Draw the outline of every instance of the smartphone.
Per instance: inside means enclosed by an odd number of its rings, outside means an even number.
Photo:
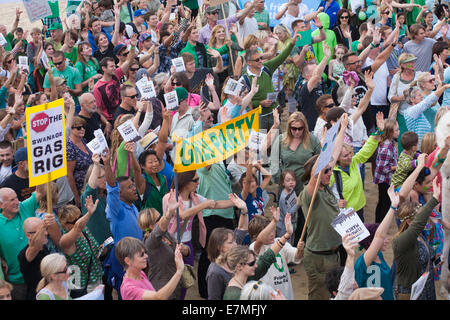
[[[437,267],[442,261],[441,256],[438,257],[438,258],[433,261],[434,267]]]

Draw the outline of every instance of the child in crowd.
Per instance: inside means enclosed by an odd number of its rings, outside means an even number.
[[[399,190],[403,183],[416,166],[416,160],[419,153],[418,150],[419,137],[416,133],[411,131],[407,131],[402,135],[400,140],[403,150],[398,159],[397,167],[392,177],[391,183]]]
[[[99,1],[98,5],[101,9],[102,14],[98,17],[102,23],[102,31],[103,31],[111,35],[113,31],[114,23],[115,19],[114,17],[114,13],[112,7],[112,1],[108,0],[103,0]]]
[[[332,80],[331,89],[335,84],[339,78],[342,78],[345,67],[343,62],[343,58],[344,56],[348,51],[348,50],[344,45],[340,44],[338,44],[335,49],[335,51],[331,61],[329,62],[328,71],[328,77],[331,82]]]
[[[5,280],[0,279],[0,300],[12,300],[11,292],[12,292],[13,287],[10,283],[5,281]]]
[[[291,170],[286,170],[281,173],[281,185],[283,189],[280,196],[279,201],[280,215],[280,219],[277,224],[276,229],[276,236],[281,237],[286,232],[285,228],[284,219],[287,213],[291,214],[291,219],[294,231],[297,226],[297,212],[298,208],[297,201],[297,195],[294,189],[296,185],[296,177],[295,173]],[[294,245],[294,238],[289,239],[290,245]]]

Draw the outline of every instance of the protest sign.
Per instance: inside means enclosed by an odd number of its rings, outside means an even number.
[[[173,59],[172,58],[172,63],[175,68],[175,71],[178,72],[185,72],[186,70],[184,62],[184,59],[181,57]]]
[[[194,170],[222,161],[240,151],[247,145],[251,132],[259,130],[259,116],[261,108],[257,108],[245,114],[228,121],[188,138],[175,137],[176,144],[175,153],[174,170],[178,172],[182,172]]]
[[[153,82],[150,78],[150,80],[146,77],[144,77],[135,83],[140,93],[142,98],[146,99],[150,99],[151,98],[156,97],[156,93]]]
[[[165,94],[164,93],[164,97],[166,104],[166,109],[174,111],[178,109],[179,104],[178,99],[176,92],[177,91],[172,91]]]
[[[4,36],[2,36],[4,35],[0,33],[0,46],[4,47],[8,45],[8,43]]]
[[[341,120],[340,119],[327,131],[322,149],[320,154],[319,157],[316,169],[314,173],[315,176],[317,174],[328,165],[331,160],[334,144],[340,125]]]
[[[125,122],[119,126],[117,128],[120,134],[126,143],[127,142],[136,142],[142,139],[134,125],[131,119]]]
[[[28,70],[29,66],[28,65],[28,57],[26,56],[19,56],[18,59],[19,64],[18,62],[19,69],[20,68],[26,70]]]
[[[303,46],[312,44],[312,32],[310,29],[308,30],[297,32],[300,36],[296,43],[296,46],[299,47],[303,47]]]
[[[94,131],[94,135],[97,140],[101,145],[102,151],[105,151],[103,150],[108,149],[108,144],[106,139],[104,135],[102,130],[100,129],[98,129]]]
[[[252,131],[250,135],[249,140],[247,146],[248,146],[250,150],[259,151],[261,148],[266,139],[267,135],[267,134],[261,132],[253,131]]]
[[[103,151],[102,144],[95,138],[88,143],[87,142],[87,146],[92,153],[100,155]]]
[[[359,242],[371,235],[360,218],[353,208],[349,208],[341,211],[337,217],[332,221],[331,226],[343,237],[344,235],[349,234],[351,240],[355,240]]]
[[[38,20],[42,19],[53,14],[50,7],[48,3],[48,1],[36,0],[23,0],[23,3],[29,18],[30,22],[34,22]]]
[[[242,89],[242,84],[239,82],[233,79],[229,78],[226,84],[224,89],[224,93],[229,94],[235,96],[239,95]]]
[[[64,99],[60,99],[49,103],[37,106],[26,108],[27,148],[28,155],[29,183],[30,187],[46,183],[67,175],[66,146],[64,109]]]
[[[275,92],[268,92],[267,95],[266,99],[272,101],[276,101],[277,99],[277,95],[279,95]]]

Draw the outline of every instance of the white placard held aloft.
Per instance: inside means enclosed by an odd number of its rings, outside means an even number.
[[[164,93],[164,97],[166,105],[166,109],[174,111],[178,109],[179,104],[178,99],[176,92],[177,91],[172,91],[165,94]]]
[[[41,59],[41,61],[45,69],[46,67],[46,69],[50,68],[49,61],[49,59],[45,52],[42,52]]]
[[[94,135],[97,140],[101,145],[101,150],[102,152],[107,149],[109,149],[107,141],[104,135],[102,130],[100,129],[98,129],[94,131]]]
[[[101,155],[104,150],[101,143],[96,139],[98,138],[94,138],[94,139],[90,141],[87,145],[90,151],[94,154],[96,154]]]
[[[44,18],[53,14],[50,7],[48,3],[48,1],[36,0],[23,0],[23,4],[25,8],[31,23]]]
[[[259,132],[253,131],[251,131],[247,146],[248,146],[250,150],[254,150],[256,151],[260,150],[262,146],[266,139],[267,135],[267,134]]]
[[[186,70],[184,62],[184,59],[181,57],[177,57],[179,58],[172,59],[172,63],[175,68],[175,71],[178,72],[185,72]]]
[[[340,119],[327,131],[323,146],[320,154],[314,175],[316,175],[330,163],[334,146],[335,141],[338,131],[340,127],[341,119]]]
[[[142,98],[146,99],[150,99],[151,98],[156,97],[156,93],[154,85],[152,80],[150,80],[146,77],[144,77],[135,83],[140,93]]]
[[[272,101],[276,101],[277,99],[277,95],[279,95],[275,92],[270,92],[268,93],[267,94],[267,98],[265,99]]]
[[[129,119],[121,125],[117,127],[118,130],[125,142],[137,142],[142,139],[137,130],[133,124],[131,119]]]
[[[19,68],[27,70],[29,70],[28,61],[28,57],[26,56],[19,56],[18,58],[19,64],[18,62]]]
[[[341,211],[337,217],[332,221],[331,225],[340,235],[342,237],[347,234],[351,235],[349,240],[355,240],[359,242],[371,235],[360,218],[353,208],[349,208]]]
[[[242,89],[242,84],[239,82],[235,80],[230,78],[227,82],[224,89],[224,93],[229,94],[235,96],[239,95]]]
[[[0,45],[3,47],[7,46],[8,42],[7,41],[3,35],[3,34],[0,33]]]

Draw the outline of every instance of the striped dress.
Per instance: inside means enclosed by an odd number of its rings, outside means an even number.
[[[426,133],[433,131],[432,127],[423,112],[431,108],[434,103],[437,102],[438,98],[433,92],[419,103],[406,109],[404,113],[405,120],[408,131],[412,131],[417,133],[419,137],[419,144],[420,146],[422,136]]]

